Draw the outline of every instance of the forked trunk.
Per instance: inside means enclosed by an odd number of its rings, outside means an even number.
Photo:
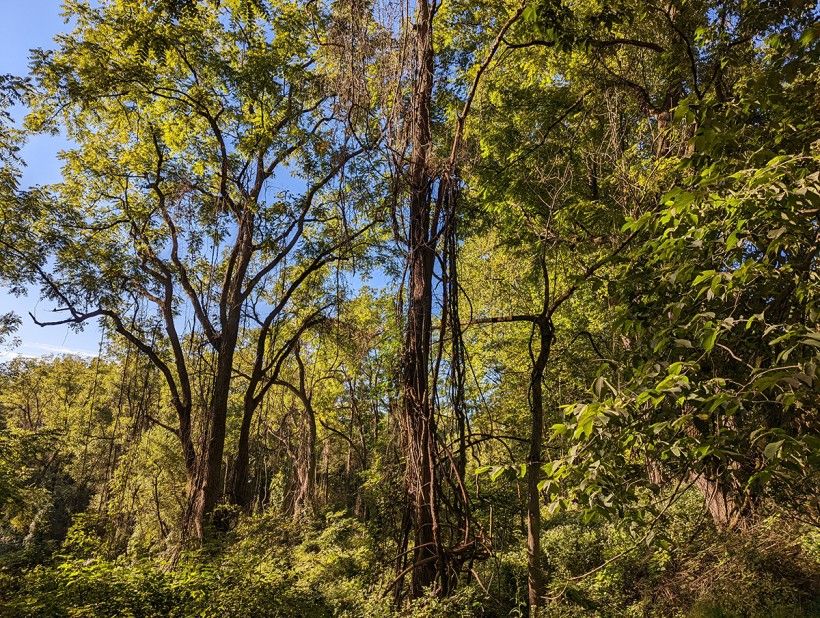
[[[224,490],[223,463],[228,406],[234,354],[238,335],[238,319],[224,334],[217,361],[217,368],[212,393],[212,398],[207,420],[206,431],[200,442],[200,447],[193,475],[189,476],[188,491],[188,503],[183,524],[186,536],[201,540],[205,537],[207,524],[215,508],[222,498]]]

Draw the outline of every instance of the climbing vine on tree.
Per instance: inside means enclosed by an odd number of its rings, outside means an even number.
[[[815,615],[818,610],[818,273],[820,194],[817,13],[812,3],[618,0],[291,2],[287,0],[65,0],[65,26],[52,42],[32,40],[28,75],[0,75],[0,277],[9,300],[0,310],[0,602],[4,615],[448,616]],[[30,333],[99,333],[96,354],[27,357]],[[26,156],[25,141],[63,134],[59,181],[27,186],[41,162]]]

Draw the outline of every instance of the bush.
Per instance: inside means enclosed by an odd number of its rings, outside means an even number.
[[[542,544],[552,577],[550,616],[641,616],[713,618],[788,616],[798,618],[820,615],[818,583],[820,579],[816,531],[805,531],[778,518],[770,518],[743,532],[719,532],[706,522],[698,520],[692,510],[702,508],[702,501],[685,499],[670,515],[656,543],[635,546],[633,538],[611,524],[584,524],[572,514],[566,514],[550,521],[543,535]],[[587,575],[595,566],[615,557],[611,563]]]
[[[405,618],[492,616],[519,617],[526,615],[526,563],[524,553],[513,547],[497,553],[491,560],[474,566],[483,584],[464,583],[447,599],[426,595],[395,611],[385,591],[392,577],[392,564],[376,560],[375,543],[365,524],[342,513],[329,513],[315,520],[297,523],[273,513],[240,519],[233,530],[197,550],[183,553],[173,567],[159,555],[106,558],[99,521],[89,516],[76,517],[54,561],[23,570],[6,566],[0,573],[0,615],[12,617],[41,616],[304,617],[308,618],[377,616]],[[635,546],[633,538],[615,525],[583,522],[575,513],[565,513],[547,520],[542,540],[551,580],[549,617],[669,616],[719,618],[778,616],[805,617],[820,615],[817,593],[820,534],[772,518],[743,533],[720,533],[702,522],[693,525],[692,509],[701,508],[694,499],[671,512],[659,544]],[[586,573],[614,557],[618,558],[590,574]]]

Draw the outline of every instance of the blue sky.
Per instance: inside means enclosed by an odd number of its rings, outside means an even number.
[[[51,311],[54,307],[49,301],[39,301],[37,290],[33,288],[26,297],[14,297],[4,288],[0,287],[0,315],[12,310],[23,318],[23,324],[16,334],[21,344],[13,348],[0,347],[0,363],[16,355],[33,356],[67,353],[91,356],[97,354],[100,348],[100,330],[96,324],[85,323],[83,332],[74,332],[67,326],[37,327],[28,315],[30,311],[43,320],[54,319]],[[70,28],[62,21],[60,0],[0,0],[0,9],[4,17],[0,22],[0,74],[25,75],[28,70],[29,49],[54,47],[53,36]],[[58,157],[60,150],[69,147],[68,142],[62,136],[43,136],[32,138],[21,153],[26,165],[22,186],[42,185],[59,181],[61,163]],[[385,275],[377,269],[368,283],[380,287],[388,283]],[[360,275],[351,275],[348,282],[355,290],[366,282]],[[285,189],[299,190],[292,177],[278,179]],[[20,109],[14,116],[21,118],[26,110]]]
[[[28,49],[39,47],[53,47],[53,36],[68,29],[60,14],[61,1],[57,0],[0,0],[0,7],[3,17],[0,21],[0,74],[26,74],[28,66]],[[22,343],[12,350],[0,348],[0,362],[16,354],[31,356],[69,352],[83,354],[96,354],[99,348],[99,330],[93,325],[88,325],[82,333],[74,333],[65,326],[41,328],[33,324],[28,314],[29,310],[42,318],[47,318],[50,307],[47,303],[39,302],[35,290],[28,297],[18,298],[10,295],[6,289],[0,288],[0,314],[13,310],[23,317],[23,325],[17,334]],[[66,146],[66,142],[58,136],[42,136],[31,140],[26,146],[22,154],[27,166],[24,171],[23,185],[46,184],[58,180],[60,176],[60,162],[57,157],[58,151]]]

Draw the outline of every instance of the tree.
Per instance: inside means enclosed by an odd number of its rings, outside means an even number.
[[[101,325],[100,358],[18,359],[0,366],[0,534],[0,607],[13,614],[425,615],[684,614],[688,612],[814,615],[816,578],[818,353],[817,260],[820,196],[816,7],[806,2],[731,3],[714,0],[602,3],[590,0],[363,2],[352,0],[298,4],[289,0],[85,0],[68,2],[73,21],[52,52],[34,52],[30,80],[1,80],[0,105],[30,104],[26,133],[1,114],[0,279],[18,292],[36,286],[55,317],[33,316],[38,324]],[[15,150],[28,133],[64,129],[69,138],[62,181],[50,187],[23,189]],[[0,340],[17,323],[0,318]]]
[[[750,29],[766,30],[779,15],[744,13],[732,28],[729,6],[649,7],[626,4],[610,7],[542,2],[527,8],[524,22],[506,37],[508,66],[497,68],[486,81],[486,102],[478,110],[483,123],[476,138],[479,149],[470,170],[482,192],[477,195],[510,244],[517,243],[542,273],[543,306],[539,312],[521,310],[494,316],[481,315],[472,321],[480,325],[523,321],[539,331],[540,346],[529,342],[533,372],[528,386],[532,424],[526,472],[529,487],[528,536],[531,611],[536,612],[545,591],[539,552],[541,487],[555,488],[562,466],[547,463],[543,480],[540,458],[544,417],[541,383],[555,332],[551,321],[559,308],[587,284],[599,291],[625,257],[638,242],[640,229],[628,226],[618,229],[626,218],[656,223],[651,243],[667,238],[669,218],[653,219],[658,199],[680,176],[676,158],[684,154],[692,125],[672,121],[675,108],[685,104],[687,93],[699,101],[713,89],[724,97],[733,77],[722,58],[749,60],[744,51]],[[568,444],[590,432],[595,415],[593,408],[579,407],[570,427],[559,423],[560,432],[573,437]],[[588,494],[612,508],[612,496],[587,477]],[[600,360],[601,355],[590,331],[570,325],[567,338],[587,337]],[[637,280],[657,290],[657,281],[643,270]],[[652,268],[673,259],[666,254],[650,263]],[[619,301],[610,283],[609,306]],[[803,19],[798,9],[786,19]],[[668,307],[649,314],[659,316],[667,314]],[[600,374],[596,382],[599,392],[605,382]],[[568,461],[569,466],[580,465],[576,456]],[[613,361],[607,358],[603,371],[611,368]],[[545,63],[551,71],[539,70]]]
[[[432,585],[438,594],[447,594],[462,564],[481,552],[480,543],[470,528],[469,499],[464,488],[466,417],[462,405],[463,378],[461,328],[458,312],[457,251],[458,236],[456,230],[462,148],[465,127],[480,79],[492,62],[506,31],[522,16],[524,5],[508,14],[502,9],[498,12],[505,17],[498,29],[485,36],[466,62],[476,73],[461,75],[449,82],[448,49],[436,50],[434,27],[439,23],[450,25],[440,16],[438,3],[425,1],[417,4],[409,44],[409,93],[406,108],[409,119],[399,134],[404,140],[392,146],[399,195],[407,198],[401,216],[407,227],[397,235],[404,248],[408,288],[401,367],[403,447],[407,455],[406,482],[414,535],[411,594],[419,597],[424,589]],[[445,331],[449,325],[452,342],[451,365],[455,382],[451,401],[459,432],[459,454],[455,458],[442,447],[435,404]],[[445,543],[442,537],[443,499],[442,468],[454,476],[450,509],[458,516],[452,543]],[[438,262],[442,281],[439,347],[435,361],[431,358],[434,304],[434,276]],[[450,130],[434,131],[434,120],[441,109],[454,112],[455,121]],[[464,87],[463,95],[436,108],[436,88],[447,91]],[[395,582],[401,585],[403,571]]]
[[[28,81],[11,75],[0,75],[0,235],[20,235],[24,232],[16,227],[15,217],[11,214],[29,210],[36,207],[38,196],[36,191],[24,191],[19,188],[22,162],[19,156],[20,149],[24,142],[24,134],[14,127],[11,109],[15,104],[21,104],[28,94],[30,85]],[[11,286],[13,292],[20,292],[25,275],[14,261],[0,260],[0,281]],[[12,311],[0,315],[0,345],[14,344],[13,335],[21,323],[21,317]]]
[[[680,162],[687,178],[663,196],[658,216],[637,219],[628,225],[646,234],[636,252],[631,275],[623,278],[620,330],[631,343],[617,380],[621,387],[573,410],[571,427],[584,418],[592,422],[584,439],[594,451],[603,444],[610,470],[621,469],[606,488],[622,483],[628,469],[608,445],[628,445],[656,467],[657,474],[644,481],[684,481],[699,487],[716,526],[744,528],[763,505],[763,495],[778,495],[777,503],[790,505],[813,521],[818,507],[802,490],[817,480],[816,441],[811,435],[816,405],[816,268],[818,173],[811,137],[817,133],[813,110],[816,66],[816,31],[798,15],[785,18],[778,34],[769,37],[753,65],[737,71],[725,66],[723,91],[691,96],[681,103],[674,118],[697,125],[687,157]],[[780,105],[784,89],[806,105]]]
[[[345,136],[333,108],[333,94],[323,89],[309,32],[324,19],[318,6],[306,10],[289,3],[203,3],[170,10],[157,3],[114,1],[95,6],[77,1],[66,6],[78,19],[73,33],[61,37],[58,51],[37,53],[34,65],[39,90],[29,125],[46,129],[60,116],[75,146],[65,153],[64,181],[52,189],[57,208],[27,226],[41,231],[38,240],[52,252],[34,256],[9,237],[3,245],[34,270],[43,294],[69,316],[39,324],[80,324],[99,317],[147,357],[164,375],[176,416],[175,432],[183,450],[190,488],[184,528],[201,539],[207,518],[222,497],[226,424],[237,344],[253,324],[257,353],[255,368],[246,385],[245,427],[259,399],[256,387],[272,366],[265,362],[276,324],[293,314],[288,308],[294,293],[333,260],[343,258],[367,229],[335,197],[333,185],[366,146]],[[234,486],[244,485],[247,432],[241,435]],[[276,189],[283,174],[298,176],[289,189]],[[213,381],[203,379],[204,361],[213,373]],[[191,357],[194,346],[205,347]],[[202,431],[195,431],[201,414]]]

